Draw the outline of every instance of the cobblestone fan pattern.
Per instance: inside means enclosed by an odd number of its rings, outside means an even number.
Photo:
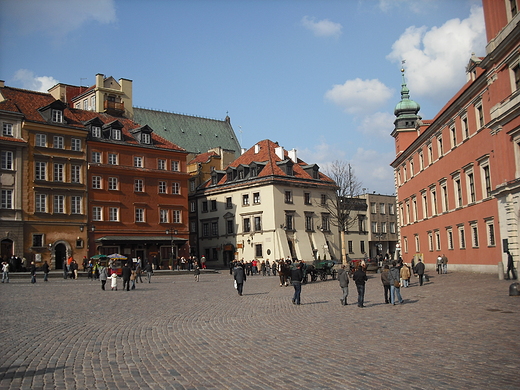
[[[52,279],[44,284],[40,275],[36,285],[30,285],[29,279],[12,279],[10,284],[0,284],[0,302],[1,322],[0,389],[255,389],[520,389],[519,330],[520,297],[509,297],[509,281],[500,281],[493,275],[455,273],[431,276],[430,282],[421,287],[413,277],[411,287],[401,289],[405,303],[401,305],[384,304],[383,289],[377,274],[370,275],[366,290],[365,308],[357,308],[355,286],[351,281],[348,306],[340,306],[341,290],[337,281],[314,282],[303,286],[301,306],[291,304],[293,287],[280,287],[277,277],[250,276],[245,284],[243,297],[237,295],[230,273],[204,274],[197,284],[191,275],[155,276],[150,283],[138,283],[135,291],[123,291],[120,281],[119,291],[102,291],[98,281]]]

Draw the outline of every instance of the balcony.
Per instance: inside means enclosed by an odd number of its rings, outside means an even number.
[[[120,103],[112,101],[106,100],[104,102],[104,111],[108,114],[116,116],[120,116],[124,113],[125,109],[124,106],[124,102],[120,102]]]

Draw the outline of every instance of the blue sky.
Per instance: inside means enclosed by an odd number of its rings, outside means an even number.
[[[481,1],[477,0],[208,0],[0,0],[0,77],[9,86],[45,91],[58,82],[76,85],[94,85],[96,73],[133,80],[133,97],[135,106],[223,120],[227,113],[243,148],[248,148],[264,138],[276,141],[287,149],[297,149],[299,157],[308,163],[317,163],[325,171],[330,161],[339,160],[350,162],[366,191],[388,194],[394,193],[393,171],[389,165],[396,155],[392,136],[394,107],[400,101],[401,61],[405,60],[406,76],[411,98],[420,104],[422,118],[431,119],[465,82],[465,69],[472,52],[484,57],[486,40]]]

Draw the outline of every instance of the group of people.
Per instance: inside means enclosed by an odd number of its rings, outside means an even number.
[[[440,254],[437,258],[436,264],[436,268],[437,274],[447,274],[448,260],[444,253],[441,257]]]
[[[136,283],[144,283],[142,279],[142,273],[143,269],[139,258],[136,263],[129,262],[124,264],[121,271],[121,278],[123,282],[123,290],[129,291],[130,289],[134,290],[136,287]],[[99,265],[98,269],[99,275],[99,279],[101,282],[101,287],[104,291],[108,279],[110,279],[110,286],[112,291],[118,291],[118,279],[120,278],[116,272],[111,272],[103,265]],[[151,262],[148,262],[144,267],[144,272],[146,272],[148,283],[151,283],[151,279],[153,274],[153,266]]]

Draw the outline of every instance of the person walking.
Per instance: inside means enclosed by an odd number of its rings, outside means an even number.
[[[514,263],[513,257],[509,251],[507,251],[508,260],[507,263],[507,280],[512,279],[514,280],[517,279],[517,276],[515,272]],[[511,275],[510,277],[510,273],[511,271]]]
[[[66,280],[68,277],[68,267],[67,263],[64,262],[63,267],[63,278]]]
[[[241,297],[243,294],[243,285],[247,278],[245,273],[244,268],[242,263],[237,263],[234,269],[234,279],[236,283],[237,292]]]
[[[47,262],[48,261],[45,261],[42,267],[42,268],[44,275],[44,279],[42,279],[46,282],[48,281],[48,277],[50,268]]]
[[[423,284],[423,280],[424,276],[425,266],[421,259],[419,257],[416,267],[416,274],[418,275],[419,279],[419,285],[422,286]]]
[[[387,263],[384,267],[383,271],[381,273],[381,281],[383,285],[384,289],[384,292],[385,304],[389,304],[390,303],[390,299],[389,297],[391,289],[390,278],[389,266]]]
[[[362,308],[366,307],[364,306],[365,284],[368,279],[364,267],[361,265],[359,265],[353,276],[353,279],[356,285],[357,290],[358,294],[358,307]]]
[[[396,294],[397,296],[397,300],[401,305],[404,301],[401,296],[400,291],[400,271],[397,265],[397,261],[392,261],[392,268],[390,268],[389,275],[391,301],[392,305],[396,305]]]
[[[147,275],[148,283],[151,283],[151,279],[153,272],[153,268],[151,263],[149,261],[145,267],[145,270]]]
[[[195,267],[194,273],[195,281],[198,282],[199,282],[200,276],[200,268],[198,264]]]
[[[7,282],[5,283],[9,283],[9,262],[8,264],[5,260],[3,263],[2,261],[2,283]]]
[[[130,289],[130,281],[132,273],[132,272],[127,262],[125,264],[122,269],[123,289],[124,291],[126,286],[126,291],[129,291]]]
[[[446,257],[444,253],[442,256],[442,268],[443,268],[442,272],[443,274],[447,274],[448,260],[447,255]]]
[[[111,283],[111,289],[114,290],[114,288],[117,292],[117,281],[118,277],[116,273],[114,272],[110,275]]]
[[[436,265],[436,270],[438,274],[444,273],[443,272],[443,261],[442,256],[439,255],[437,258]]]
[[[294,268],[292,269],[291,270],[291,284],[293,285],[294,289],[294,294],[292,300],[293,304],[300,305],[301,303],[301,292],[303,276],[303,272],[301,268],[301,263],[296,263]]]
[[[407,288],[409,284],[409,280],[411,275],[410,269],[407,264],[408,263],[403,263],[403,265],[400,270],[400,272],[401,286]]]
[[[135,270],[131,269],[130,282],[130,286],[131,290],[135,290],[136,286],[136,281],[137,275]]]
[[[31,262],[30,275],[31,273],[31,283],[36,283],[36,266],[34,262],[35,261]]]
[[[101,286],[102,290],[105,290],[105,286],[108,278],[108,275],[106,267],[102,265],[99,265],[98,269],[99,273],[99,279],[101,282]]]
[[[345,264],[344,263],[338,273],[338,278],[340,287],[342,290],[342,297],[340,301],[342,305],[348,305],[347,301],[348,293],[349,277],[347,269]]]

